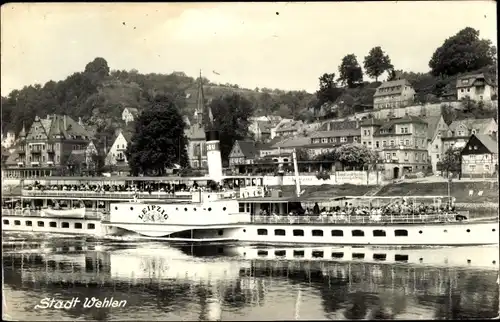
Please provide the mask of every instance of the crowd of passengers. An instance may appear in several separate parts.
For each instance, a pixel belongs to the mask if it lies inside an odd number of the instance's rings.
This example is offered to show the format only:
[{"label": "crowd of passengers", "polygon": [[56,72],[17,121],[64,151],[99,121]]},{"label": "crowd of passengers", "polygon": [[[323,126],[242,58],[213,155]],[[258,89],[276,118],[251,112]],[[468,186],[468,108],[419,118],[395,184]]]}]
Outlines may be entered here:
[{"label": "crowd of passengers", "polygon": [[[316,203],[313,208],[309,208],[290,211],[289,216],[305,215],[306,216],[350,215],[356,215],[360,216],[364,215],[369,216],[379,216],[423,214],[450,213],[455,213],[455,206],[450,202],[437,205],[430,205],[422,203],[417,204],[404,200],[401,201],[378,207],[370,206],[353,206],[352,203],[345,203],[344,207],[339,206],[327,208],[325,207],[322,208]],[[261,208],[259,215],[265,216],[270,214],[265,210]],[[276,212],[271,214],[277,216]]]},{"label": "crowd of passengers", "polygon": [[88,184],[90,183],[74,184],[43,185],[36,181],[33,185],[25,186],[25,190],[38,191],[78,191],[83,192],[110,193],[121,192],[144,193],[148,193],[150,194],[159,192],[169,194],[174,194],[174,192],[206,191],[213,192],[222,192],[234,189],[234,188],[238,186],[231,183],[225,183],[222,185],[213,183],[203,186],[195,182],[191,185],[183,184],[159,183],[136,185],[132,185],[126,184],[122,185],[104,184]]}]

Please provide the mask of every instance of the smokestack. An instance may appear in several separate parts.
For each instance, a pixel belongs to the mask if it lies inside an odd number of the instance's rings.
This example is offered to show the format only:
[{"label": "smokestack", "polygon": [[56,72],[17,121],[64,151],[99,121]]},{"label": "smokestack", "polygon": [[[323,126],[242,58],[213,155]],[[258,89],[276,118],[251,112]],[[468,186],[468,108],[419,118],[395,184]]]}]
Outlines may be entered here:
[{"label": "smokestack", "polygon": [[222,165],[220,147],[219,132],[213,129],[205,131],[206,141],[207,155],[207,159],[209,175],[210,179],[218,183],[220,183],[222,179]]}]

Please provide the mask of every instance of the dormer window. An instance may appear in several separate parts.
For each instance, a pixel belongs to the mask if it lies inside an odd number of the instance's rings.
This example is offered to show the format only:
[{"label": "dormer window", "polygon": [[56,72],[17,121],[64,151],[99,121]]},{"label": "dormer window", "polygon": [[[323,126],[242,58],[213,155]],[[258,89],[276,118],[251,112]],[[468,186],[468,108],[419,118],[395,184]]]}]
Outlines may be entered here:
[{"label": "dormer window", "polygon": [[474,129],[472,129],[471,134],[476,134],[476,130]]},{"label": "dormer window", "polygon": [[463,79],[462,82],[463,85],[465,85],[469,84],[469,80],[467,79]]}]

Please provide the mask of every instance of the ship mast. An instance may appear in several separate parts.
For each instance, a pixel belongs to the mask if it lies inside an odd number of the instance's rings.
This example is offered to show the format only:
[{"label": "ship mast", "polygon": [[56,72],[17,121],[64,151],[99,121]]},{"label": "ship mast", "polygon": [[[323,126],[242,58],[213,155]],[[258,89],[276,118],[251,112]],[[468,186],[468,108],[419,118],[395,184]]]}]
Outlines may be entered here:
[{"label": "ship mast", "polygon": [[299,177],[298,165],[297,158],[296,149],[294,149],[292,153],[292,156],[294,168],[294,172],[296,189],[296,195],[298,198],[301,194],[300,182]]}]

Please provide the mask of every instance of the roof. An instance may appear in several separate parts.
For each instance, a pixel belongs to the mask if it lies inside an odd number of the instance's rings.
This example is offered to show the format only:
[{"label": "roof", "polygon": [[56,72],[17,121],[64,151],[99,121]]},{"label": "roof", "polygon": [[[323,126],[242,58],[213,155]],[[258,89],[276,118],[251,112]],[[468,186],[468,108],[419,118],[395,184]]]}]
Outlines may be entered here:
[{"label": "roof", "polygon": [[455,132],[460,125],[464,125],[466,126],[468,130],[470,130],[475,129],[480,131],[477,132],[483,132],[486,128],[494,119],[490,118],[486,118],[488,119],[467,119],[454,121],[449,125],[449,129],[454,132]]},{"label": "roof", "polygon": [[277,127],[275,131],[277,132],[292,131],[298,130],[302,127],[303,123],[302,121],[291,121],[289,122],[285,122],[281,124]]},{"label": "roof", "polygon": [[[405,117],[397,118],[393,118],[385,121],[381,121],[383,122],[381,126],[376,130],[374,134],[378,136],[391,135],[395,133],[393,129],[396,124],[409,124],[411,123],[426,124],[427,126],[427,122],[420,118],[415,116],[403,116]],[[381,130],[390,130],[389,133],[385,133],[385,134],[380,133]]]},{"label": "roof", "polygon": [[50,126],[49,130],[47,130],[49,137],[54,136],[60,134],[66,139],[71,139],[74,137],[83,138],[89,139],[91,135],[89,133],[83,126],[74,120],[70,117],[66,115],[49,115],[46,119],[40,120],[43,126]]},{"label": "roof", "polygon": [[405,79],[400,79],[398,80],[390,81],[382,83],[377,89],[374,95],[374,97],[381,96],[392,95],[397,94],[402,92],[403,88],[403,86],[411,86],[411,84]]},{"label": "roof", "polygon": [[274,138],[268,142],[264,143],[256,143],[256,149],[259,150],[271,150],[275,148],[273,146],[278,143],[285,140],[281,137],[276,137]]},{"label": "roof", "polygon": [[262,133],[270,133],[272,127],[272,123],[268,121],[258,121],[256,122]]},{"label": "roof", "polygon": [[441,115],[437,116],[429,116],[423,117],[423,119],[428,125],[427,132],[427,136],[429,140],[432,140],[433,139],[436,132],[436,129],[438,124],[442,117]]},{"label": "roof", "polygon": [[242,153],[245,157],[246,158],[254,158],[256,154],[256,149],[255,142],[251,141],[244,141],[236,140],[236,142],[239,146]]},{"label": "roof", "polygon": [[497,142],[493,136],[489,135],[480,134],[476,134],[472,136],[474,136],[492,153],[497,154],[498,152],[498,146]]},{"label": "roof", "polygon": [[383,121],[379,119],[370,118],[368,119],[363,120],[360,122],[360,126],[380,126],[384,123]]},{"label": "roof", "polygon": [[[457,79],[456,84],[456,88],[465,88],[472,87],[476,81],[483,81],[487,84],[493,86],[494,84],[490,79],[486,78],[484,74],[482,73],[478,74],[464,75],[458,78]],[[463,81],[465,80],[469,80],[465,83]]]},{"label": "roof", "polygon": [[359,129],[343,129],[345,130],[325,131],[319,131],[314,133],[309,137],[314,138],[335,137],[361,136],[361,130]]},{"label": "roof", "polygon": [[345,120],[341,121],[326,121],[320,126],[319,130],[324,131],[338,130],[345,129],[352,129],[357,128],[359,124],[357,120],[352,120],[354,121],[348,120]]},{"label": "roof", "polygon": [[126,109],[135,117],[139,114],[139,110],[137,108],[131,107],[127,107],[124,109]]},{"label": "roof", "polygon": [[287,148],[302,147],[310,144],[310,138],[306,137],[293,137],[284,140],[273,145],[274,148]]}]

